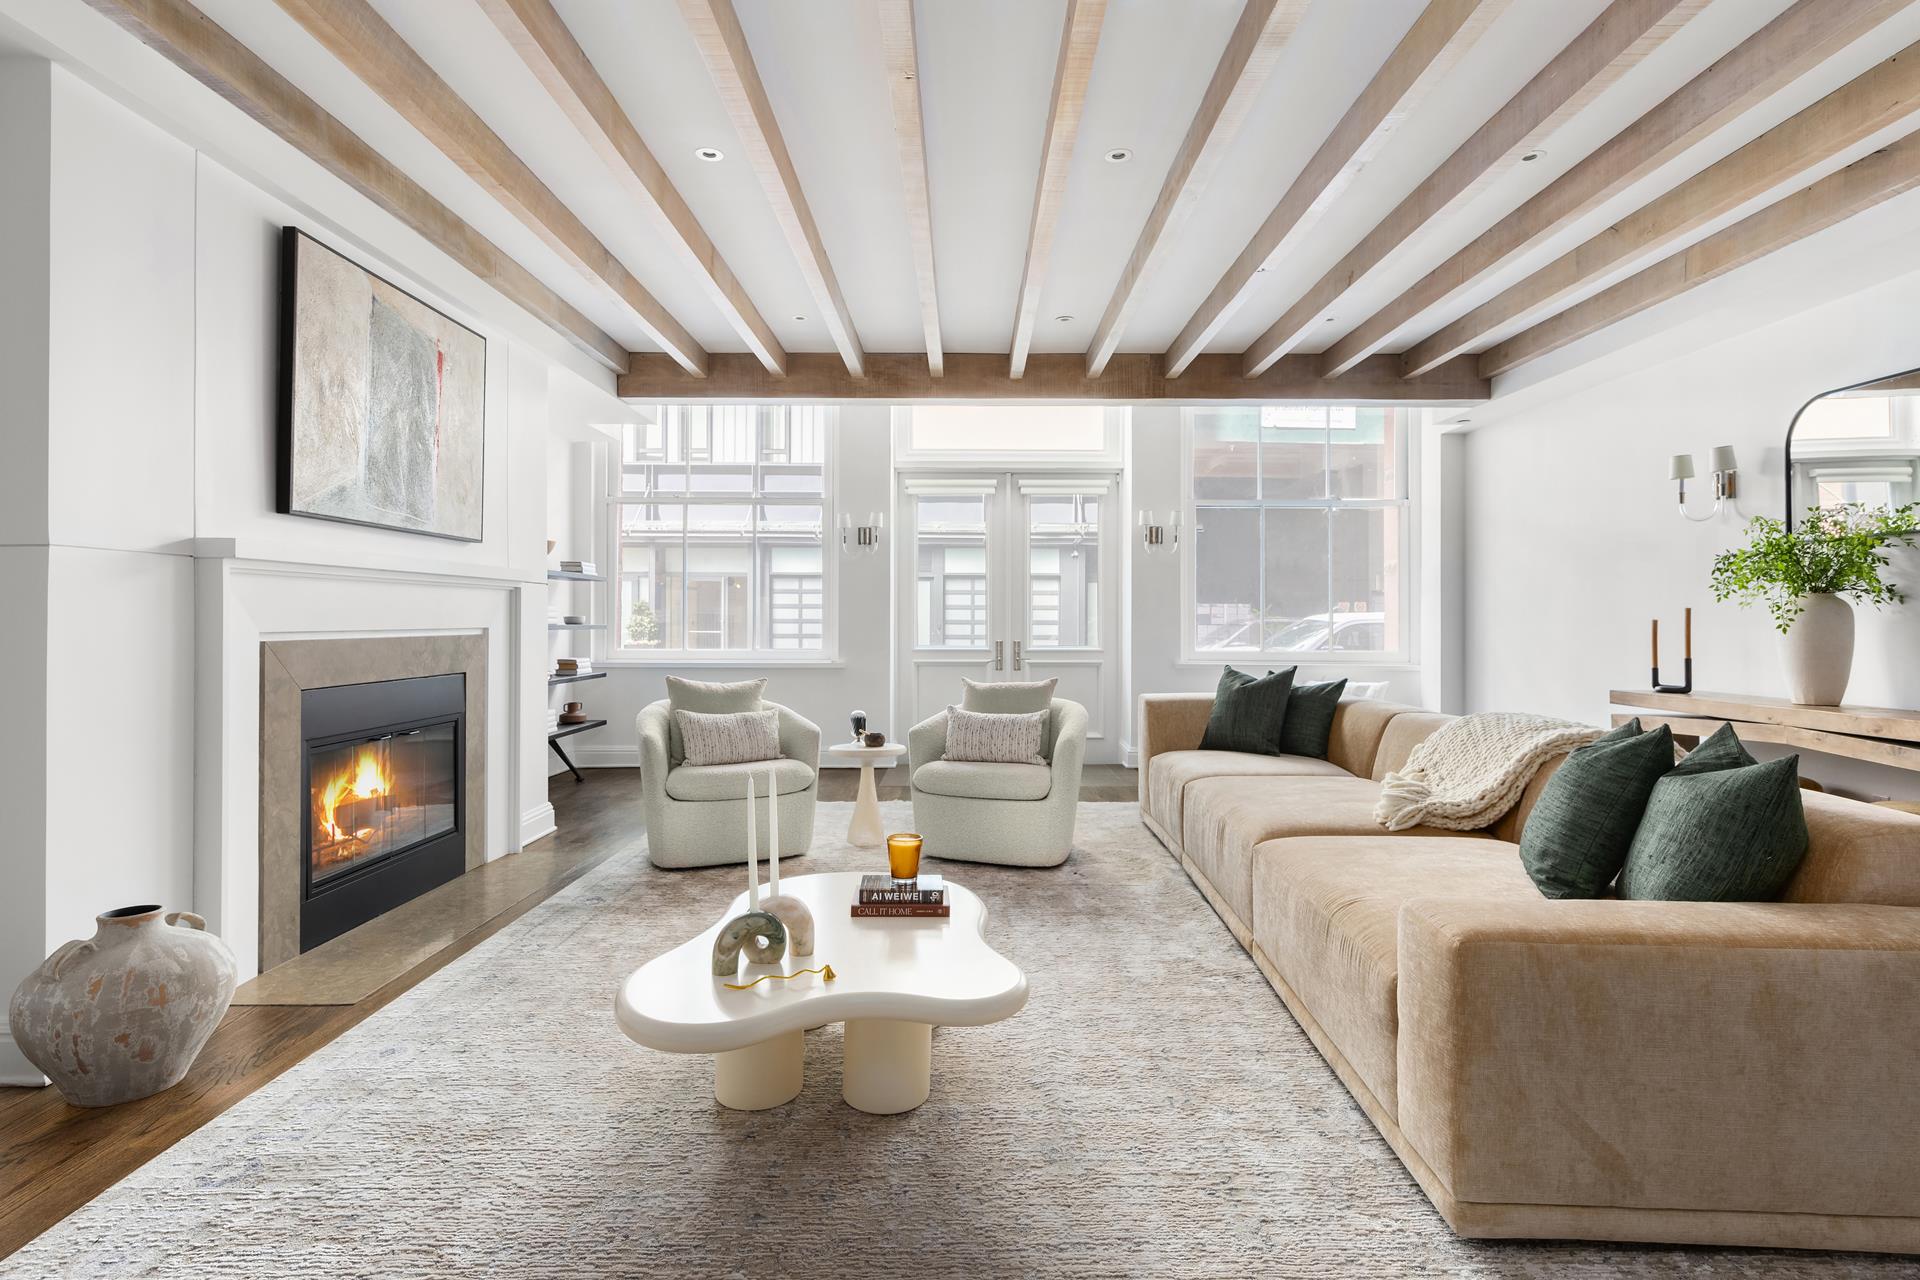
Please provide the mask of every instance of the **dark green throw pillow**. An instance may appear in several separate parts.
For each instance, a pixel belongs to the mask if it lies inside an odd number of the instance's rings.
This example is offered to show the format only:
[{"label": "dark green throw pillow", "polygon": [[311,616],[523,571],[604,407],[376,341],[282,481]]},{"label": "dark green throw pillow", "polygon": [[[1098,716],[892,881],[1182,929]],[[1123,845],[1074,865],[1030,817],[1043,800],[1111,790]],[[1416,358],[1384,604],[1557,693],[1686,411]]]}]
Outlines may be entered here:
[{"label": "dark green throw pillow", "polygon": [[1293,686],[1278,750],[1283,754],[1326,758],[1335,711],[1348,681],[1342,678],[1333,681]]},{"label": "dark green throw pillow", "polygon": [[1799,786],[1797,755],[1764,763],[1738,763],[1732,756],[1747,756],[1729,730],[1723,730],[1732,741],[1731,751],[1717,733],[1656,784],[1620,876],[1619,893],[1622,899],[1692,901],[1771,901],[1786,887],[1806,853],[1808,837]]},{"label": "dark green throw pillow", "polygon": [[1756,762],[1739,740],[1731,724],[1724,724],[1673,767],[1673,772],[1683,776],[1752,765]]},{"label": "dark green throw pillow", "polygon": [[1674,767],[1672,733],[1665,724],[1644,733],[1637,717],[1573,752],[1547,782],[1525,824],[1520,841],[1520,860],[1543,895],[1552,899],[1600,898],[1624,865],[1656,782]]},{"label": "dark green throw pillow", "polygon": [[1258,678],[1227,666],[1219,680],[1210,717],[1200,745],[1203,750],[1235,751],[1271,755],[1281,754],[1280,741],[1287,714],[1294,669]]}]

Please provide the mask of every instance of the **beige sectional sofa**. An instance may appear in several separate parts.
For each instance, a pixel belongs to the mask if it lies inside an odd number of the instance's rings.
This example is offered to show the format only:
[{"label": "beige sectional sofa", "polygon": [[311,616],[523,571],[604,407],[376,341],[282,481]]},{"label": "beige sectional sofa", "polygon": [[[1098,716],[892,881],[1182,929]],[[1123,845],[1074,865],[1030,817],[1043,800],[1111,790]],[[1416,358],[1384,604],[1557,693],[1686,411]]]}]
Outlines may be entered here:
[{"label": "beige sectional sofa", "polygon": [[1143,697],[1139,740],[1142,818],[1180,862],[1454,1230],[1471,1237],[1548,1237],[1920,1252],[1920,817],[1807,792],[1808,856],[1780,902],[1743,904],[1545,900],[1520,866],[1515,841],[1556,760],[1535,777],[1517,808],[1487,832],[1385,831],[1371,817],[1380,781],[1447,717],[1376,701],[1342,702],[1326,760],[1198,751],[1213,698],[1203,694]]}]

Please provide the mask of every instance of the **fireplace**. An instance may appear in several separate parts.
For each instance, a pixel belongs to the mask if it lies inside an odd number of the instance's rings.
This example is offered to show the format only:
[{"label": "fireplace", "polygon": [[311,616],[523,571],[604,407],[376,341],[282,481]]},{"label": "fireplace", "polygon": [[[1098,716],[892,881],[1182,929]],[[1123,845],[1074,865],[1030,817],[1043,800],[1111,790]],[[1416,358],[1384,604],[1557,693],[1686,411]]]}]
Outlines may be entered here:
[{"label": "fireplace", "polygon": [[467,863],[463,792],[466,781],[467,676],[459,673],[302,689],[300,693],[301,781],[306,810],[301,841],[299,950],[306,951],[464,873]]}]

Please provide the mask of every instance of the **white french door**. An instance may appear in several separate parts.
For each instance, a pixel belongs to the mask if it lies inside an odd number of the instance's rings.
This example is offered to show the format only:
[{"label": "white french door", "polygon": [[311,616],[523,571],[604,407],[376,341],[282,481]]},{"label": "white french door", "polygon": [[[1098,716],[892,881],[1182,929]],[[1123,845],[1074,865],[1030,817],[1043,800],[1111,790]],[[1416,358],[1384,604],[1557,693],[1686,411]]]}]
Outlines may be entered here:
[{"label": "white french door", "polygon": [[1117,735],[1109,732],[1117,693],[1117,536],[1113,510],[1116,476],[1024,472],[904,474],[900,478],[898,563],[900,705],[908,726],[960,700],[962,677],[991,681],[1058,680],[1057,695],[1085,704],[1090,715],[1089,761],[1117,761]]}]

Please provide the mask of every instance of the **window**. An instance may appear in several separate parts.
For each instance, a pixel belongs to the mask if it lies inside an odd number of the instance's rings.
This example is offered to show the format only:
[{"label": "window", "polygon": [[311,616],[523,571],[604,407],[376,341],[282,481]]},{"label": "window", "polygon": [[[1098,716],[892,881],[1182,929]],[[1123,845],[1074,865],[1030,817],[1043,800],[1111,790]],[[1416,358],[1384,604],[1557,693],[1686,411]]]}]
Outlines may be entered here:
[{"label": "window", "polygon": [[1032,495],[1028,499],[1029,648],[1098,647],[1100,511],[1105,498],[1097,494],[1060,494]]},{"label": "window", "polygon": [[1186,411],[1190,476],[1189,653],[1291,656],[1335,653],[1378,658],[1398,658],[1406,647],[1407,438],[1419,409],[1316,405],[1197,408]]},{"label": "window", "polygon": [[622,655],[713,657],[762,653],[822,658],[828,649],[827,556],[829,442],[837,411],[827,406],[661,406],[656,423],[626,427],[611,506],[618,554],[615,651]]},{"label": "window", "polygon": [[926,648],[979,648],[988,643],[986,540],[987,497],[980,494],[933,494],[916,496],[914,508],[917,552],[916,646]]}]

